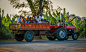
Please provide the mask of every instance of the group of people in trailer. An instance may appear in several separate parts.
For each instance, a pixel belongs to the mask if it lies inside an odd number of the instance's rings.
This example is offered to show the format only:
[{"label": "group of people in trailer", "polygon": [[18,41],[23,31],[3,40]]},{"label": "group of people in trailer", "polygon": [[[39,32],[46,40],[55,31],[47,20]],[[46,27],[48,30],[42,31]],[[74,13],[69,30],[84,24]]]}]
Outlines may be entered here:
[{"label": "group of people in trailer", "polygon": [[[17,23],[38,23],[49,22],[45,20],[47,19],[45,19],[41,16],[43,15],[38,14],[40,15],[35,15],[32,17],[27,16],[27,18],[25,18],[20,15],[20,16],[17,21]],[[62,21],[58,20],[60,21],[57,23],[57,26],[62,25],[64,24],[60,22]],[[52,26],[52,23],[51,24]]]},{"label": "group of people in trailer", "polygon": [[27,16],[27,18],[25,18],[20,15],[20,16],[17,21],[17,23],[42,23],[42,21],[49,22],[45,20],[42,16],[43,15],[38,14],[40,15],[35,16],[37,15],[35,15],[32,17]]}]

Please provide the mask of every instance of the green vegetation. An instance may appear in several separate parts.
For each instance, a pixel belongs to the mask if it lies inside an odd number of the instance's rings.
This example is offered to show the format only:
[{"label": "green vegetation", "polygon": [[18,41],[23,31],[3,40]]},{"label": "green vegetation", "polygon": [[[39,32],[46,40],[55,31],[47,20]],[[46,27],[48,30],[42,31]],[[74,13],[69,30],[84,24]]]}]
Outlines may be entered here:
[{"label": "green vegetation", "polygon": [[[16,9],[17,8],[18,9],[22,8],[19,12],[19,13],[23,13],[20,15],[26,16],[27,15],[31,15],[31,14],[28,13],[31,12],[32,12],[32,15],[37,14],[42,13],[46,13],[44,14],[43,15],[45,20],[46,19],[48,22],[50,20],[51,23],[53,23],[53,25],[57,24],[60,19],[62,23],[63,21],[63,23],[68,25],[69,26],[74,26],[77,28],[74,30],[77,30],[75,31],[80,33],[79,36],[80,37],[86,37],[86,20],[82,21],[84,22],[80,21],[79,20],[77,17],[72,18],[74,19],[68,20],[67,19],[67,15],[69,15],[69,13],[68,11],[67,13],[65,8],[63,9],[63,13],[62,13],[57,10],[53,12],[52,11],[52,15],[51,13],[53,6],[52,7],[52,2],[49,0],[33,0],[35,1],[31,0],[26,0],[27,2],[28,3],[22,2],[24,3],[17,2],[20,0],[9,0],[11,5],[14,5],[12,6]],[[14,39],[14,35],[13,35],[11,30],[9,30],[9,24],[11,23],[15,23],[15,19],[19,17],[17,16],[15,16],[15,17],[11,19],[11,16],[10,18],[8,14],[7,13],[6,17],[2,15],[2,29],[0,29],[0,41],[2,39],[6,40],[4,39],[8,40],[9,39]],[[23,8],[28,8],[29,6],[31,10],[32,11],[23,11]],[[75,19],[76,19],[76,22],[72,21]],[[46,38],[46,36],[41,36],[44,38]],[[39,3],[42,1],[42,4]],[[1,14],[1,9],[0,12]],[[42,5],[42,9],[41,7]],[[45,10],[46,8],[46,12]],[[4,15],[4,12],[3,13]]]},{"label": "green vegetation", "polygon": [[[74,26],[77,27],[75,28],[75,32],[79,32],[79,37],[86,37],[86,33],[85,32],[86,32],[86,20],[82,21],[78,19],[78,17],[75,17],[72,19],[67,20],[67,16],[69,14],[69,12],[66,13],[65,8],[63,9],[63,14],[57,11],[56,9],[56,12],[53,12],[52,14],[49,12],[49,13],[43,14],[44,17],[44,19],[47,19],[48,20],[50,19],[50,22],[53,23],[53,25],[57,24],[60,19],[62,23],[63,22],[64,24],[67,24],[68,26]],[[74,22],[74,19],[76,19],[76,22]],[[66,14],[67,14],[67,15]]]},{"label": "green vegetation", "polygon": [[[86,20],[82,21],[84,22],[80,21],[79,20],[77,17],[74,17],[72,20],[67,20],[67,17],[65,13],[66,13],[64,10],[63,14],[59,12],[56,10],[56,12],[53,12],[51,15],[51,12],[47,13],[47,11],[45,15],[44,13],[43,15],[46,20],[49,20],[50,18],[50,22],[53,23],[54,26],[56,22],[56,25],[60,19],[62,23],[63,22],[67,23],[68,26],[75,26],[76,28],[76,32],[79,32],[79,34],[80,32],[79,37],[83,37],[81,38],[86,37],[86,33],[85,35],[86,29]],[[10,18],[8,14],[7,13],[6,17],[2,17],[2,29],[0,29],[0,40],[5,40],[14,39],[14,35],[13,35],[11,30],[9,30],[9,24],[11,23],[15,23],[15,21],[16,17],[15,17],[11,19],[11,16]],[[46,36],[42,36],[42,38],[46,39]],[[74,22],[72,21],[76,18],[76,22]],[[68,12],[67,11],[67,13],[68,13]]]},{"label": "green vegetation", "polygon": [[7,13],[7,16],[6,17],[2,17],[2,29],[0,29],[0,40],[3,40],[14,39],[14,35],[13,35],[11,30],[9,30],[9,24],[11,23],[15,23],[15,18],[12,18],[12,21],[8,14]]}]

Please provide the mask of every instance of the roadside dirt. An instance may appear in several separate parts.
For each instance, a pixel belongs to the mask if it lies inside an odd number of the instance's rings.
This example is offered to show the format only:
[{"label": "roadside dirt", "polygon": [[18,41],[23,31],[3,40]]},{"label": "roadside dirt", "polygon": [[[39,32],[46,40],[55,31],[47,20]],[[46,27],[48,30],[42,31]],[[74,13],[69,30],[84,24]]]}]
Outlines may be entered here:
[{"label": "roadside dirt", "polygon": [[29,43],[23,44],[10,44],[4,45],[0,45],[0,52],[8,51],[9,52],[13,52],[11,51],[16,52],[86,52],[86,42],[81,42],[83,43],[56,43],[52,44],[46,43],[35,43],[27,44]]}]

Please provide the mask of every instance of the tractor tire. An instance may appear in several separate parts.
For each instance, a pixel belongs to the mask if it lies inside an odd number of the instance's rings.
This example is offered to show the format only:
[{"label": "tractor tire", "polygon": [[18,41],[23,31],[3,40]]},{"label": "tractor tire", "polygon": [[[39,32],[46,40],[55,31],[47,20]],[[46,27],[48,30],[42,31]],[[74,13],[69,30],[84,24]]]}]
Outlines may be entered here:
[{"label": "tractor tire", "polygon": [[25,32],[24,37],[27,42],[31,42],[34,38],[34,32],[30,30]]},{"label": "tractor tire", "polygon": [[56,31],[55,33],[56,37],[59,41],[65,40],[67,35],[67,30],[65,28],[61,27],[59,27]]},{"label": "tractor tire", "polygon": [[78,38],[78,33],[73,33],[72,35],[72,39],[75,40],[79,39]]},{"label": "tractor tire", "polygon": [[49,29],[46,34],[47,34],[47,38],[52,41],[53,40],[57,39],[55,38],[57,37],[52,37],[48,34],[52,34],[51,33]]},{"label": "tractor tire", "polygon": [[18,41],[22,41],[24,38],[24,36],[20,34],[21,35],[15,34],[15,39]]},{"label": "tractor tire", "polygon": [[68,40],[69,36],[68,37],[67,35],[65,40]]}]

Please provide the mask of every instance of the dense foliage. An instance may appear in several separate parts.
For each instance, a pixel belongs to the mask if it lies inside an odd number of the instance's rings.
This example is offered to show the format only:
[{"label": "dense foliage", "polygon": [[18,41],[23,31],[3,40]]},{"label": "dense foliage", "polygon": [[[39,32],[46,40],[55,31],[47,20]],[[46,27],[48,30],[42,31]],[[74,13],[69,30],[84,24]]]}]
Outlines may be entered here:
[{"label": "dense foliage", "polygon": [[9,24],[11,23],[15,23],[15,18],[13,18],[11,19],[7,13],[6,17],[2,17],[2,29],[0,29],[0,39],[4,39],[5,40],[10,39],[14,39],[14,35],[13,35],[11,30],[9,30]]}]

